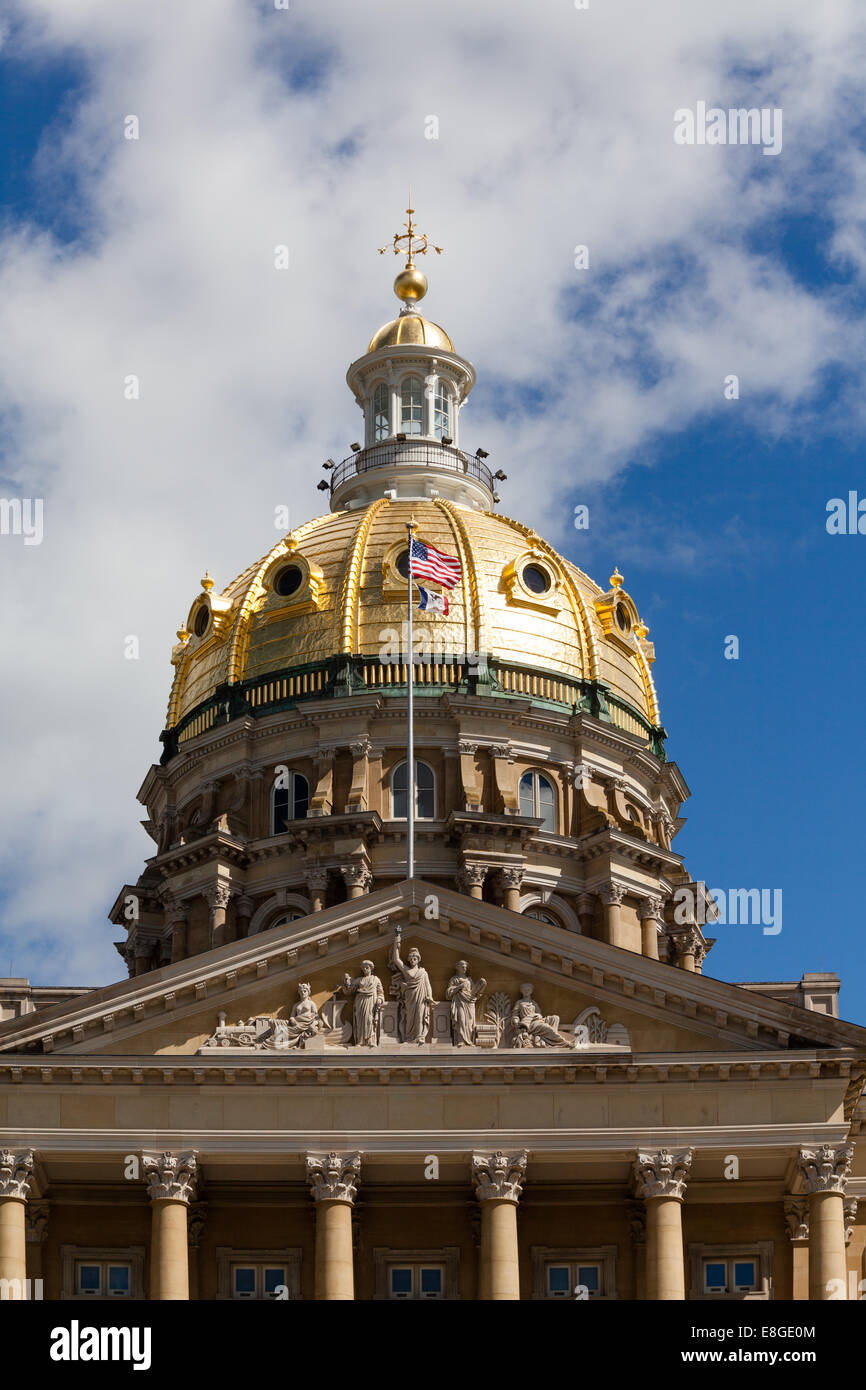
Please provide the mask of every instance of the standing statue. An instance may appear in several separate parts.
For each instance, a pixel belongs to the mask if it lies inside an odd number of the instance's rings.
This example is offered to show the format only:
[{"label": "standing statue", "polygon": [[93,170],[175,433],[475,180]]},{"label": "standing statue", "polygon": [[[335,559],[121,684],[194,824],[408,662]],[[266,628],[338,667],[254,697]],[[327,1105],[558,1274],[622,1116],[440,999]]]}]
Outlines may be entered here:
[{"label": "standing statue", "polygon": [[426,1043],[431,1008],[434,1003],[429,977],[426,971],[421,965],[420,952],[415,948],[410,949],[406,963],[402,962],[399,951],[400,937],[398,933],[391,948],[389,962],[391,969],[403,976],[398,988],[399,1008],[398,1030],[401,1042],[420,1045]]},{"label": "standing statue", "polygon": [[559,1021],[558,1016],[544,1017],[539,1006],[531,997],[534,986],[530,983],[523,983],[520,987],[521,998],[515,1003],[511,1016],[514,1044],[518,1047],[573,1046],[573,1043],[561,1035],[557,1030]]},{"label": "standing statue", "polygon": [[353,1042],[359,1046],[375,1046],[378,1040],[381,1014],[384,1004],[384,993],[381,981],[374,973],[374,963],[366,959],[361,965],[362,975],[353,979],[348,973],[344,975],[340,988],[344,993],[353,997]]},{"label": "standing statue", "polygon": [[468,963],[462,960],[457,962],[454,975],[449,982],[446,991],[446,997],[450,1004],[450,1014],[452,1043],[456,1046],[472,1046],[475,1040],[475,1001],[486,987],[486,981],[483,977],[474,983],[469,975]]}]

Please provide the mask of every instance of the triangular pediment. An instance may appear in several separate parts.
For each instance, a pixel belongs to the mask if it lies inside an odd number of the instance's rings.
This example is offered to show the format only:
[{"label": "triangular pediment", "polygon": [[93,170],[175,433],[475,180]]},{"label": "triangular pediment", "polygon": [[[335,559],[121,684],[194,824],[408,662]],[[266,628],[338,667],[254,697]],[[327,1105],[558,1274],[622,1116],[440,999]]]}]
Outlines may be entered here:
[{"label": "triangular pediment", "polygon": [[[519,1062],[596,1061],[718,1055],[864,1047],[866,1030],[640,956],[417,880],[397,885],[8,1023],[0,1027],[0,1053],[146,1058],[201,1055],[223,1059],[262,1054],[263,1019],[289,1020],[301,980],[310,983],[312,999],[328,1021],[327,1036],[296,1042],[282,1027],[282,1059],[400,1057],[424,1062],[491,1057],[494,1051]],[[427,1043],[412,1049],[399,1041],[389,953],[399,929],[403,960],[417,946],[436,1002]],[[358,1048],[345,1031],[354,1005],[338,988],[345,974],[358,979],[363,959],[372,961],[385,995],[376,1048]],[[467,961],[473,983],[483,980],[474,1016],[483,1026],[471,1048],[453,1048],[445,993],[459,959]],[[526,983],[543,1019],[554,1020],[560,1043],[548,1035],[521,1050],[509,1020]],[[335,990],[346,1003],[335,1009]]]}]

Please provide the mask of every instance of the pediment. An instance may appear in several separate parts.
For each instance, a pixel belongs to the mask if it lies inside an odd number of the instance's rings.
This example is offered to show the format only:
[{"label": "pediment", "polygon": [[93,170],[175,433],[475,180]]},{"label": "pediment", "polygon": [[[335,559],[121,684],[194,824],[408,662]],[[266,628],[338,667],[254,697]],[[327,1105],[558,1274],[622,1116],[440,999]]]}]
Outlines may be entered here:
[{"label": "pediment", "polygon": [[[864,1047],[866,1030],[640,956],[417,880],[397,885],[1,1026],[0,1053],[130,1057],[200,1056],[227,1062],[277,1053],[284,1062],[341,1059],[463,1063],[473,1058],[514,1063],[597,1062],[721,1055]],[[433,1001],[422,1041],[402,1039],[400,1001],[393,989],[389,957],[398,931],[403,964],[417,947]],[[383,988],[374,1040],[356,1041],[355,993],[342,989],[344,976],[360,980],[363,960],[370,960]],[[460,960],[466,961],[476,998],[474,1012],[463,1010],[474,1031],[456,1046],[448,992]],[[299,1038],[291,1016],[304,981],[324,1026]],[[524,1011],[518,1028],[512,1019],[522,997],[538,1007]]]}]

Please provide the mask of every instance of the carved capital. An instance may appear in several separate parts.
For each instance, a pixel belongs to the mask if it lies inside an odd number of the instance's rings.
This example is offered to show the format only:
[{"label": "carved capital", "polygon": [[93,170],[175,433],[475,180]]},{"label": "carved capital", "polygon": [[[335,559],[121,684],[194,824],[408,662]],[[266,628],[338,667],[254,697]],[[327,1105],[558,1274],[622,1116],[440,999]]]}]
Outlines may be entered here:
[{"label": "carved capital", "polygon": [[649,920],[662,921],[663,901],[661,896],[650,895],[640,899],[638,905],[638,914],[640,921]]},{"label": "carved capital", "polygon": [[224,910],[228,905],[231,895],[231,885],[222,879],[204,889],[203,894],[211,910]]},{"label": "carved capital", "polygon": [[349,742],[349,748],[353,758],[369,758],[373,750],[373,744],[369,737],[363,736]]},{"label": "carved capital", "polygon": [[639,1151],[636,1156],[634,1170],[635,1188],[637,1195],[645,1201],[653,1198],[666,1197],[683,1200],[693,1157],[693,1149],[687,1148],[674,1151],[662,1150],[651,1152]]},{"label": "carved capital", "polygon": [[838,1146],[826,1144],[816,1149],[800,1149],[798,1157],[798,1168],[804,1191],[810,1195],[814,1193],[829,1192],[844,1194],[851,1167],[854,1151],[853,1146],[849,1144]]},{"label": "carved capital", "polygon": [[687,926],[686,928],[670,933],[670,941],[672,942],[678,964],[682,961],[685,956],[690,955],[694,956],[696,966],[702,963],[707,953],[707,945],[698,926]]},{"label": "carved capital", "polygon": [[20,1151],[0,1150],[0,1197],[26,1200],[29,1194],[35,1159],[32,1150]]},{"label": "carved capital", "polygon": [[341,873],[347,887],[362,887],[366,889],[372,881],[372,873],[366,865],[359,863],[352,863],[341,866]]},{"label": "carved capital", "polygon": [[622,885],[612,883],[602,886],[599,890],[599,895],[606,906],[620,905],[622,903],[626,893],[626,888]]},{"label": "carved capital", "polygon": [[499,1151],[488,1154],[472,1153],[472,1178],[478,1202],[507,1201],[517,1204],[521,1195],[529,1153],[525,1150],[517,1154],[507,1155]]},{"label": "carved capital", "polygon": [[342,1153],[331,1152],[326,1155],[306,1155],[306,1171],[314,1201],[340,1201],[353,1204],[357,1193],[357,1186],[360,1180],[361,1158],[360,1152]]},{"label": "carved capital", "polygon": [[142,1154],[142,1166],[150,1200],[168,1200],[189,1203],[195,1195],[197,1176],[197,1163],[195,1155],[191,1153],[180,1155],[165,1152],[158,1154]]},{"label": "carved capital", "polygon": [[488,866],[479,864],[464,864],[456,876],[457,882],[461,891],[465,891],[470,887],[478,887],[482,886],[488,871]]},{"label": "carved capital", "polygon": [[644,1245],[646,1241],[646,1209],[644,1203],[639,1200],[629,1199],[626,1203],[627,1215],[631,1239],[634,1245]]},{"label": "carved capital", "polygon": [[478,746],[478,741],[463,738],[458,739],[458,750],[461,755],[473,756],[477,752]]},{"label": "carved capital", "polygon": [[517,866],[504,867],[500,871],[500,877],[502,885],[506,890],[513,889],[520,889],[522,885],[524,876],[524,868]]},{"label": "carved capital", "polygon": [[306,872],[306,880],[307,886],[310,892],[322,892],[326,890],[328,882],[328,871],[324,868],[315,868]]},{"label": "carved capital", "polygon": [[785,1198],[784,1205],[784,1213],[788,1235],[791,1242],[802,1241],[807,1241],[809,1237],[809,1207],[808,1198]]},{"label": "carved capital", "polygon": [[38,1244],[44,1242],[47,1236],[50,1207],[50,1202],[42,1200],[37,1201],[29,1200],[25,1210],[25,1238],[27,1243]]},{"label": "carved capital", "polygon": [[504,759],[511,763],[514,763],[514,752],[512,746],[506,742],[500,743],[492,744],[489,749],[491,755],[495,758]]}]

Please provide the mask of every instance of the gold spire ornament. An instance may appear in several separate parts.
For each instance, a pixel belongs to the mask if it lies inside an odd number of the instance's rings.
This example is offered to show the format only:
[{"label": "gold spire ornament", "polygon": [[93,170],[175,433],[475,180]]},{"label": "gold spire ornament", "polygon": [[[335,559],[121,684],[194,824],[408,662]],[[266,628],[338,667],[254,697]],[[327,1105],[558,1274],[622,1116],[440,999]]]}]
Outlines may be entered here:
[{"label": "gold spire ornament", "polygon": [[[406,231],[395,233],[391,247],[395,255],[406,255],[406,266],[396,277],[394,283],[395,294],[406,304],[416,303],[426,295],[428,287],[427,277],[415,267],[415,256],[425,255],[431,247],[438,255],[442,253],[443,248],[430,242],[427,234],[419,231],[413,221],[414,209],[411,205],[411,191],[407,211],[408,221],[404,224]],[[385,254],[390,247],[386,246],[379,248],[379,254]]]}]

